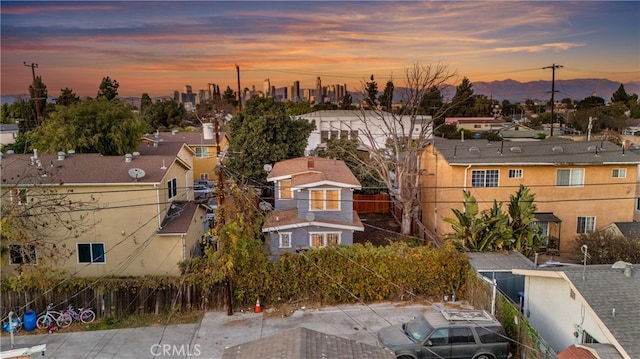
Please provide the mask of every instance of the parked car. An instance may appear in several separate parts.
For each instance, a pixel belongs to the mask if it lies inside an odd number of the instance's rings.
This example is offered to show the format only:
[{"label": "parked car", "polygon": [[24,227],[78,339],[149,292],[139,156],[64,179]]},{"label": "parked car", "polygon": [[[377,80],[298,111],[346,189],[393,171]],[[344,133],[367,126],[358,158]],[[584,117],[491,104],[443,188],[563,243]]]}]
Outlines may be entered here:
[{"label": "parked car", "polygon": [[429,359],[433,358],[446,359],[460,358],[471,359],[505,359],[510,357],[509,348],[509,340],[501,324],[489,312],[477,310],[447,310],[428,312],[414,319],[410,322],[383,328],[378,333],[378,340],[381,345],[393,351],[398,359]]}]

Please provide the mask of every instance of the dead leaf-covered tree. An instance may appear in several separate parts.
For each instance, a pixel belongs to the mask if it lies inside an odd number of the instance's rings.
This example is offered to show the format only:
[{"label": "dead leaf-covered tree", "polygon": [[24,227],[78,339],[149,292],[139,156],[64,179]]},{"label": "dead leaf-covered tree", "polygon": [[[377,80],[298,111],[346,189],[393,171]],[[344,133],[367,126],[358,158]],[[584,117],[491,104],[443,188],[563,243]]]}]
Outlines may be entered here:
[{"label": "dead leaf-covered tree", "polygon": [[[360,140],[369,150],[369,159],[361,162],[379,177],[390,193],[403,206],[401,229],[403,234],[410,234],[412,218],[418,205],[419,185],[419,155],[426,143],[432,136],[434,120],[443,118],[448,109],[456,104],[448,103],[437,109],[428,109],[433,112],[432,116],[421,115],[426,111],[422,107],[424,100],[436,89],[443,90],[454,78],[457,73],[450,71],[444,64],[426,65],[415,63],[404,71],[404,86],[393,89],[402,98],[402,107],[390,113],[378,107],[370,106],[371,110],[361,112],[361,120],[364,125],[360,130]],[[379,140],[382,133],[387,141],[382,145]],[[364,85],[363,93],[367,94],[368,85]]]}]

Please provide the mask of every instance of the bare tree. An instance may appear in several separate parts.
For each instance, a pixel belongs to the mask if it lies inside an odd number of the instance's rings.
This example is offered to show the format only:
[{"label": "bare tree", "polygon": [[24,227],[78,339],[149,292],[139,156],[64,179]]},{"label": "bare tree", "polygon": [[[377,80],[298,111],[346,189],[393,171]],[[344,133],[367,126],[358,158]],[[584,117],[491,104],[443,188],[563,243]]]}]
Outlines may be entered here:
[{"label": "bare tree", "polygon": [[[390,113],[377,108],[367,111],[361,111],[361,120],[365,127],[360,129],[361,134],[360,139],[363,145],[369,148],[369,158],[361,163],[377,174],[392,196],[403,205],[401,225],[402,234],[410,234],[411,221],[418,204],[419,186],[419,155],[427,141],[432,138],[434,121],[442,117],[455,104],[449,103],[433,111],[433,116],[420,115],[426,111],[420,107],[424,99],[434,87],[441,90],[456,76],[456,72],[450,72],[445,65],[440,64],[425,66],[415,62],[411,67],[405,69],[404,87],[395,89],[401,95],[403,107]],[[386,140],[381,143],[381,134]],[[362,93],[366,94],[366,85]]]},{"label": "bare tree", "polygon": [[[1,187],[1,247],[3,256],[8,254],[10,263],[19,265],[15,268],[21,272],[25,265],[35,265],[39,268],[51,268],[53,264],[64,262],[73,252],[63,244],[65,240],[78,237],[93,228],[94,224],[89,217],[91,211],[98,209],[96,196],[92,194],[77,193],[62,184],[54,182],[52,170],[34,160],[34,166],[27,166],[25,171],[8,171]],[[7,164],[3,163],[3,170],[7,169]]]}]

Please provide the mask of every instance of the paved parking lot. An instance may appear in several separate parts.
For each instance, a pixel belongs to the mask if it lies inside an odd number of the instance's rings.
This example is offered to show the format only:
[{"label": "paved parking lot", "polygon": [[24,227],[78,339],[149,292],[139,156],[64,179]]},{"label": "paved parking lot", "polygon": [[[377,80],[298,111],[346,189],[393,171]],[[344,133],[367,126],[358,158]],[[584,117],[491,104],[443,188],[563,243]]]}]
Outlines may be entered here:
[{"label": "paved parking lot", "polygon": [[[433,308],[429,305],[390,303],[377,303],[369,305],[349,305],[319,308],[300,308],[288,316],[284,317],[268,313],[268,309],[264,313],[242,312],[227,317],[226,312],[207,312],[200,323],[164,326],[67,333],[62,332],[51,334],[14,336],[15,347],[21,347],[46,343],[47,349],[43,358],[221,358],[224,348],[268,336],[291,328],[302,327],[376,346],[376,333],[382,327],[407,321],[413,317]],[[9,336],[4,333],[0,343],[3,351],[10,348]],[[43,357],[39,354],[31,356],[34,358]]]}]

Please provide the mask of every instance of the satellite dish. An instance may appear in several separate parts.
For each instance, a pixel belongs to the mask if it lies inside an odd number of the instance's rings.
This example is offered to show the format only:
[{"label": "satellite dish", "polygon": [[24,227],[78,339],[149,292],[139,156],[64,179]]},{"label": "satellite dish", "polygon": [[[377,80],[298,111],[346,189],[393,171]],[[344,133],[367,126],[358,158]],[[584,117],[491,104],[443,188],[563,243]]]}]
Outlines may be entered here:
[{"label": "satellite dish", "polygon": [[269,164],[265,164],[263,167],[264,170],[268,173],[272,170],[272,166]]},{"label": "satellite dish", "polygon": [[140,178],[144,177],[145,175],[145,171],[139,168],[132,168],[128,170],[128,174],[136,181]]},{"label": "satellite dish", "polygon": [[315,214],[311,212],[307,212],[307,215],[306,213],[305,219],[309,222],[313,222],[315,219]]}]

